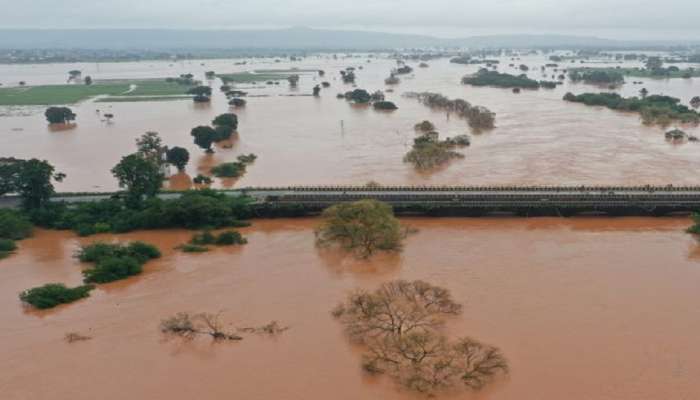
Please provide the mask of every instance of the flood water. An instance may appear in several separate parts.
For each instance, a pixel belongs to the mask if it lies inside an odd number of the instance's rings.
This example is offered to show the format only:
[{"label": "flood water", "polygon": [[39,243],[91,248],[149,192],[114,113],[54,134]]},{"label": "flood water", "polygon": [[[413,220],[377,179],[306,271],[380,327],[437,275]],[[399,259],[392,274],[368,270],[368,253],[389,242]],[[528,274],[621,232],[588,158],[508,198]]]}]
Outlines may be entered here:
[{"label": "flood water", "polygon": [[[252,95],[271,95],[267,97],[249,97],[247,107],[235,111],[239,118],[239,133],[230,149],[218,148],[214,155],[207,155],[193,144],[189,131],[197,125],[209,124],[216,115],[230,110],[225,98],[218,90],[219,80],[211,82],[216,91],[211,105],[195,105],[190,101],[131,103],[83,103],[72,108],[78,114],[77,127],[61,131],[47,127],[42,108],[4,110],[6,116],[0,117],[0,156],[35,157],[49,160],[69,177],[57,187],[63,191],[116,190],[116,182],[109,172],[122,156],[135,151],[134,140],[146,131],[158,131],[167,145],[185,147],[192,153],[186,176],[177,175],[170,184],[174,189],[187,187],[190,178],[221,162],[234,160],[240,154],[255,153],[259,157],[240,181],[216,181],[215,187],[304,184],[363,184],[371,180],[384,184],[451,184],[468,185],[501,184],[577,185],[582,184],[696,184],[693,171],[700,167],[700,143],[673,144],[665,140],[662,127],[644,127],[637,115],[564,102],[561,97],[568,91],[579,93],[604,90],[596,86],[567,83],[553,90],[524,91],[517,96],[508,89],[478,88],[459,84],[462,76],[481,67],[450,64],[447,59],[429,61],[430,68],[415,68],[412,76],[405,76],[388,96],[400,109],[390,113],[353,106],[335,96],[353,88],[340,82],[339,71],[347,66],[364,67],[357,71],[357,86],[372,91],[387,88],[383,80],[396,65],[394,60],[360,57],[336,60],[311,56],[301,62],[274,63],[270,60],[253,60],[246,66],[235,65],[233,60],[165,62],[0,66],[0,79],[5,86],[24,80],[29,84],[64,83],[69,69],[78,69],[95,79],[165,77],[191,72],[203,80],[204,71],[211,70],[221,73],[245,70],[294,67],[326,70],[326,78],[303,74],[297,90],[290,90],[286,81],[278,86],[249,89],[251,85],[238,86]],[[466,121],[430,109],[400,95],[408,91],[432,91],[487,107],[496,112],[496,130],[472,135],[472,146],[464,150],[466,157],[430,174],[418,173],[402,160],[415,138],[414,124],[426,118],[434,122],[443,137],[470,133]],[[691,97],[700,95],[700,79],[645,80],[643,85],[632,85],[633,77],[618,91],[625,96],[637,95],[640,88],[681,98],[687,104]],[[520,73],[510,63],[529,65],[531,78],[552,80],[552,69],[545,78],[538,68],[548,62],[544,56],[523,56],[519,61],[501,57],[501,71]],[[332,84],[319,98],[279,96],[291,94],[310,94],[312,87],[325,79]],[[103,123],[96,109],[116,115],[112,124]],[[700,136],[698,127],[681,127],[688,133]]]},{"label": "flood water", "polygon": [[[39,399],[282,399],[372,399],[403,400],[425,398],[399,390],[389,380],[369,378],[360,371],[361,350],[352,347],[328,312],[355,287],[371,289],[391,279],[422,279],[449,289],[465,311],[446,326],[452,336],[469,336],[500,347],[509,360],[512,373],[482,391],[442,394],[440,398],[504,400],[700,399],[700,349],[695,340],[700,327],[700,247],[694,238],[684,233],[689,218],[402,219],[418,231],[408,237],[403,253],[378,256],[364,262],[314,247],[314,219],[258,220],[243,230],[250,244],[188,255],[172,249],[188,240],[192,232],[173,230],[78,238],[70,232],[40,231],[21,243],[18,253],[0,262],[0,398],[10,400]],[[29,85],[63,83],[69,70],[78,68],[95,79],[165,77],[191,72],[203,79],[204,71],[230,72],[259,68],[323,68],[332,87],[322,91],[321,98],[279,96],[283,94],[307,94],[323,79],[303,74],[298,90],[290,91],[286,82],[278,86],[242,90],[271,97],[248,97],[248,107],[238,110],[239,131],[230,148],[217,148],[215,155],[206,155],[192,144],[189,130],[230,109],[217,89],[210,106],[198,106],[189,101],[134,103],[84,103],[72,107],[78,115],[77,127],[63,130],[46,127],[42,107],[0,109],[0,156],[46,158],[69,177],[57,186],[59,191],[98,191],[118,188],[109,171],[122,156],[135,151],[134,140],[146,131],[158,131],[167,145],[186,147],[192,155],[186,173],[170,178],[170,188],[187,188],[195,175],[241,154],[254,153],[259,157],[241,180],[215,181],[215,187],[310,184],[363,184],[371,180],[384,184],[544,184],[697,184],[700,143],[667,143],[660,127],[644,127],[637,116],[562,101],[563,93],[599,91],[598,87],[568,83],[553,90],[525,91],[517,95],[506,89],[460,86],[460,77],[479,68],[435,60],[406,77],[386,97],[400,107],[393,114],[352,106],[334,95],[352,89],[338,80],[340,69],[359,65],[357,86],[372,91],[385,88],[383,81],[396,62],[363,57],[337,60],[311,57],[293,64],[257,60],[246,66],[234,66],[232,60],[203,61],[0,66],[0,83],[6,86],[24,79]],[[159,245],[165,256],[147,264],[143,275],[97,288],[88,299],[47,311],[31,311],[18,301],[19,291],[50,282],[81,283],[81,265],[72,257],[80,243],[110,239],[143,240]],[[218,313],[232,327],[258,326],[275,319],[291,329],[274,338],[249,335],[241,342],[214,344],[202,337],[192,342],[166,341],[158,330],[159,321],[180,311]],[[430,174],[419,174],[401,160],[416,136],[412,125],[426,118],[434,122],[443,137],[471,133],[472,145],[464,151],[466,157]],[[469,132],[466,122],[401,97],[406,91],[434,91],[495,110],[497,129],[479,134]],[[645,85],[626,84],[618,91],[627,97],[642,88],[688,100],[700,94],[700,79],[643,80]],[[538,67],[548,62],[540,55],[513,61],[502,58],[501,71],[517,72],[507,64],[530,64],[532,77],[543,79]],[[89,341],[67,344],[63,338],[70,331],[94,337]],[[95,109],[116,114],[112,124],[104,123]],[[686,132],[700,136],[698,127],[682,127]]]},{"label": "flood water", "polygon": [[[117,236],[118,240],[139,239],[157,244],[164,252],[163,258],[147,264],[143,275],[97,288],[89,299],[43,312],[27,310],[16,297],[19,290],[49,282],[80,283],[80,265],[72,256],[79,244],[113,237],[79,238],[67,232],[38,231],[35,237],[22,241],[19,253],[0,262],[0,348],[0,391],[3,399],[240,398],[254,400],[281,399],[403,399],[425,398],[399,390],[390,380],[369,378],[360,371],[360,350],[352,348],[329,312],[354,287],[372,289],[391,279],[421,279],[448,288],[465,310],[446,327],[451,335],[470,336],[500,347],[510,361],[510,375],[477,393],[459,392],[439,398],[506,400],[537,399],[699,399],[700,348],[694,335],[700,328],[700,311],[697,300],[700,283],[700,246],[682,230],[689,224],[686,218],[540,219],[403,219],[404,224],[417,228],[400,255],[381,255],[365,263],[314,246],[313,219],[258,221],[244,231],[250,243],[242,247],[222,248],[194,256],[171,250],[190,237],[186,231],[144,232]],[[276,338],[247,335],[242,342],[214,344],[203,337],[190,342],[164,340],[157,328],[160,320],[179,311],[221,313],[221,319],[234,326],[258,326],[275,319],[291,328]],[[69,331],[93,336],[93,340],[68,344],[62,338]]]}]

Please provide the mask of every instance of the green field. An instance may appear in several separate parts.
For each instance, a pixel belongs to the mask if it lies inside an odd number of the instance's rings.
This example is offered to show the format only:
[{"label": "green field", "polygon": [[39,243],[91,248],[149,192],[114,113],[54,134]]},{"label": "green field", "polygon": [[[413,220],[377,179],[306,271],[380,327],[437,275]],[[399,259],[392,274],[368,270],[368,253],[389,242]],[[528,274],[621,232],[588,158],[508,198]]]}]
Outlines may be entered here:
[{"label": "green field", "polygon": [[648,78],[662,79],[669,78],[683,78],[687,76],[694,77],[700,77],[700,69],[688,69],[676,71],[667,71],[667,73],[662,75],[654,75],[649,70],[642,68],[584,68],[572,68],[568,71],[577,71],[579,72],[588,71],[617,72],[629,77]]},{"label": "green field", "polygon": [[292,73],[263,73],[243,72],[238,73],[224,74],[216,74],[224,83],[245,83],[260,82],[273,81],[286,80]]},{"label": "green field", "polygon": [[[0,88],[0,106],[62,105],[71,105],[98,96],[125,96],[126,98],[134,96],[160,96],[183,95],[190,87],[164,81],[164,79],[149,79],[147,80],[116,80],[98,81],[91,85],[81,85],[73,84],[32,86],[22,87]],[[146,101],[141,98],[135,97],[136,101]]]}]

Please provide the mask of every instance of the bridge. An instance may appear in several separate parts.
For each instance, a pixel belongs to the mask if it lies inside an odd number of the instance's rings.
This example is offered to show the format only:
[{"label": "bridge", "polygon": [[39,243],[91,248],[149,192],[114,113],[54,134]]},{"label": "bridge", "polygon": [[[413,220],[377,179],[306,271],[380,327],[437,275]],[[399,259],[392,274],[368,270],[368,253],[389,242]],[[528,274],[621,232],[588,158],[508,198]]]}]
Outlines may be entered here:
[{"label": "bridge", "polygon": [[[700,210],[700,186],[670,186],[563,186],[559,187],[525,186],[382,186],[375,187],[359,186],[318,186],[254,187],[219,191],[231,196],[247,195],[252,198],[254,211],[260,216],[314,215],[335,204],[366,199],[374,199],[390,204],[398,215],[469,216],[479,216],[505,214],[524,216],[622,215],[640,215],[659,216],[675,214],[686,214]],[[56,195],[52,200],[73,203],[106,199],[119,194],[116,193],[91,193],[73,194],[65,193]],[[0,198],[0,207],[13,207],[19,205],[19,199],[12,197]],[[159,197],[166,199],[179,197],[182,192],[162,192]]]}]

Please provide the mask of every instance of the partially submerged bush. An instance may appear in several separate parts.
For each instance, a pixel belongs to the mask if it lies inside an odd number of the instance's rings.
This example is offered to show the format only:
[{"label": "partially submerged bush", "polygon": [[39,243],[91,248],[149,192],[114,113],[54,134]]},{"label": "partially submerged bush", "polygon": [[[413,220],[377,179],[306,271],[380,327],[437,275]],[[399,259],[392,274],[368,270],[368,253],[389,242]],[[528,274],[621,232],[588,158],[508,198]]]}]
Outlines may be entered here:
[{"label": "partially submerged bush", "polygon": [[85,285],[72,288],[69,288],[62,284],[58,283],[51,283],[42,286],[29,289],[21,293],[19,296],[22,301],[40,309],[46,309],[54,307],[61,304],[70,303],[89,296],[89,292],[95,287],[91,285]]},{"label": "partially submerged bush", "polygon": [[242,340],[241,336],[224,331],[223,325],[219,320],[219,314],[210,314],[204,313],[193,315],[182,312],[174,316],[161,321],[160,330],[165,334],[181,337],[187,339],[192,339],[198,335],[202,334],[211,336],[215,341],[222,340]]},{"label": "partially submerged bush", "polygon": [[398,108],[393,102],[387,101],[378,101],[373,103],[373,104],[374,109],[381,110],[385,110],[390,111],[398,109]]},{"label": "partially submerged bush", "polygon": [[140,274],[144,263],[152,259],[159,258],[161,255],[160,251],[154,246],[146,243],[136,241],[126,245],[97,242],[82,247],[77,256],[82,262],[95,262],[95,267],[83,271],[84,279],[85,283],[106,283],[127,278],[134,275]]},{"label": "partially submerged bush", "polygon": [[212,168],[211,171],[214,176],[221,178],[236,178],[241,176],[245,173],[246,169],[246,164],[239,162],[230,162],[226,163],[223,163]]},{"label": "partially submerged bush", "polygon": [[137,275],[142,272],[142,264],[136,258],[125,256],[119,257],[115,256],[100,260],[94,267],[83,271],[84,279],[85,283],[107,283],[127,278],[131,276]]},{"label": "partially submerged bush", "polygon": [[227,231],[223,232],[217,236],[214,243],[219,246],[230,245],[240,245],[247,244],[247,240],[237,231]]},{"label": "partially submerged bush", "polygon": [[29,219],[24,215],[17,211],[8,209],[0,209],[0,238],[5,239],[20,240],[30,236],[31,235],[33,226]]},{"label": "partially submerged bush", "polygon": [[209,251],[209,248],[205,246],[188,243],[185,244],[177,247],[179,249],[187,253],[200,253]]},{"label": "partially submerged bush", "polygon": [[467,146],[469,142],[468,136],[465,143],[465,137],[458,136],[453,139],[448,139],[444,141],[439,141],[437,132],[430,132],[415,139],[413,147],[404,157],[404,161],[413,164],[416,169],[423,170],[429,170],[440,166],[454,159],[463,158],[464,155],[453,150],[457,146]]},{"label": "partially submerged bush", "polygon": [[430,132],[435,130],[435,126],[434,125],[431,121],[425,120],[416,124],[415,123],[414,129],[421,132],[425,133]]},{"label": "partially submerged bush", "polygon": [[400,249],[406,233],[394,216],[393,211],[389,205],[375,200],[368,199],[350,203],[341,203],[324,210],[322,223],[316,230],[317,243],[322,246],[337,245],[346,250],[353,252],[361,257],[368,257],[377,251],[395,251]]},{"label": "partially submerged bush", "polygon": [[138,241],[134,241],[125,245],[121,244],[101,242],[95,242],[85,246],[82,246],[77,255],[81,262],[92,262],[96,263],[108,258],[117,257],[131,257],[138,261],[143,263],[151,259],[159,258],[161,254],[157,247],[147,243]]}]

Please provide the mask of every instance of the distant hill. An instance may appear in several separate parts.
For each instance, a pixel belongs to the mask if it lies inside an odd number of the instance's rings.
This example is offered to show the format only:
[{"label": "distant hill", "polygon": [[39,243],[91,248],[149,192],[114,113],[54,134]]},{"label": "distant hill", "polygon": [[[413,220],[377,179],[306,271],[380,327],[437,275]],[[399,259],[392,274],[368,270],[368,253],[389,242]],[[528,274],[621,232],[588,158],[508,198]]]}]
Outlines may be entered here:
[{"label": "distant hill", "polygon": [[[555,35],[499,35],[449,39],[443,39],[429,36],[359,31],[325,30],[306,28],[291,28],[271,30],[159,30],[130,29],[48,30],[26,29],[22,30],[0,29],[0,48],[26,49],[30,48],[59,49],[110,49],[114,50],[137,49],[141,50],[212,49],[305,49],[318,50],[345,49],[364,50],[398,48],[448,47],[466,47],[475,48],[498,47],[519,48],[532,47],[565,48],[592,47],[608,48],[641,47],[645,42],[626,42],[590,37]],[[653,45],[662,45],[661,41]]]}]

